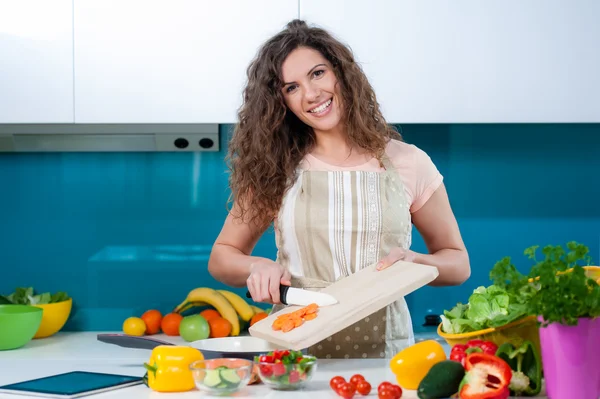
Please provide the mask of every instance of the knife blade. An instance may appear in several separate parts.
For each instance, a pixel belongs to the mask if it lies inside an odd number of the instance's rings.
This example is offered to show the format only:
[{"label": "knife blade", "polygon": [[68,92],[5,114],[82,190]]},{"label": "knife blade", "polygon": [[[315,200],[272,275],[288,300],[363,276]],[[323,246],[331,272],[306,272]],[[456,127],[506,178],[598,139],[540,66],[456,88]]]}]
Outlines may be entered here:
[{"label": "knife blade", "polygon": [[[314,303],[321,307],[333,305],[338,303],[337,299],[328,294],[312,291],[292,287],[284,285],[280,285],[280,300],[282,304],[288,305],[307,306]],[[247,299],[252,297],[249,290],[246,294]]]}]

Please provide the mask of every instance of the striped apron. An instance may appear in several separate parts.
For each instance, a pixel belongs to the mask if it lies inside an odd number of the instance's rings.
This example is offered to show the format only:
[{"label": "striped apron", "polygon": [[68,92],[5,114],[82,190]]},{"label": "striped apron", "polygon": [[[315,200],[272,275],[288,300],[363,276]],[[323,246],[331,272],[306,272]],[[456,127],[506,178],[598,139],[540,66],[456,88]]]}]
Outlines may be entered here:
[{"label": "striped apron", "polygon": [[[292,275],[292,286],[306,289],[319,290],[340,279],[377,262],[396,246],[408,249],[411,244],[412,227],[409,203],[406,198],[403,184],[388,158],[384,156],[382,172],[358,171],[308,171],[299,168],[293,185],[284,196],[282,206],[275,222],[277,253],[277,262],[288,269]],[[414,343],[411,319],[405,298],[397,301],[309,348],[307,352],[320,358],[390,358],[402,349]],[[273,311],[279,311],[283,305],[275,305]]]}]

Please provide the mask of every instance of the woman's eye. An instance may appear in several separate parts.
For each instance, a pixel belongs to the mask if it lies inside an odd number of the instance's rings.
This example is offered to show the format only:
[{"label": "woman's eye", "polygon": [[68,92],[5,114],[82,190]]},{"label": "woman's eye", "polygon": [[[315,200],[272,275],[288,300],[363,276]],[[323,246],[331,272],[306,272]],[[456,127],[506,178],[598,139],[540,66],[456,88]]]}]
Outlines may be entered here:
[{"label": "woman's eye", "polygon": [[326,71],[323,70],[317,70],[312,73],[317,77],[321,75]]},{"label": "woman's eye", "polygon": [[295,90],[295,86],[291,85],[293,86],[289,86],[286,88],[286,92],[288,93],[292,91],[294,88]]}]

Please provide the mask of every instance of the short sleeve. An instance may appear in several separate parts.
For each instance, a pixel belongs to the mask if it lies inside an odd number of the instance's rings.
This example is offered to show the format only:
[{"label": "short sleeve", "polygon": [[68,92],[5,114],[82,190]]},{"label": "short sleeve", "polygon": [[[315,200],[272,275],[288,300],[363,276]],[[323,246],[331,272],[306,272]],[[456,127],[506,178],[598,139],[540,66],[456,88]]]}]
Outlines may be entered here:
[{"label": "short sleeve", "polygon": [[411,213],[418,211],[429,199],[438,188],[439,188],[443,181],[443,177],[428,154],[414,145],[414,158],[415,176],[413,200],[410,209]]},{"label": "short sleeve", "polygon": [[411,144],[396,140],[392,140],[388,146],[386,152],[395,168],[405,187],[405,192],[407,200],[410,204],[410,212],[413,213],[419,210],[429,199],[435,191],[439,188],[443,181],[443,177],[430,157],[427,153],[416,146]]}]

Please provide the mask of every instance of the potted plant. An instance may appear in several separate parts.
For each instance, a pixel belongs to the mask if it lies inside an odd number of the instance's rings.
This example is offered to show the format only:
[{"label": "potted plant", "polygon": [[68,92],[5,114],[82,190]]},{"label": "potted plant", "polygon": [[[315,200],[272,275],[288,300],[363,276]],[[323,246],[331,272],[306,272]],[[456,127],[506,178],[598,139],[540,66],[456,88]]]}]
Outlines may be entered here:
[{"label": "potted plant", "polygon": [[526,297],[526,313],[538,318],[542,363],[547,394],[550,399],[599,399],[600,392],[600,284],[586,274],[586,268],[581,263],[590,264],[589,247],[573,241],[567,243],[567,251],[561,246],[547,246],[542,249],[542,256],[537,255],[538,245],[527,248],[524,254],[535,263],[527,276],[523,275],[510,262],[510,258],[505,258],[494,266],[490,275],[495,282],[516,294]]}]

